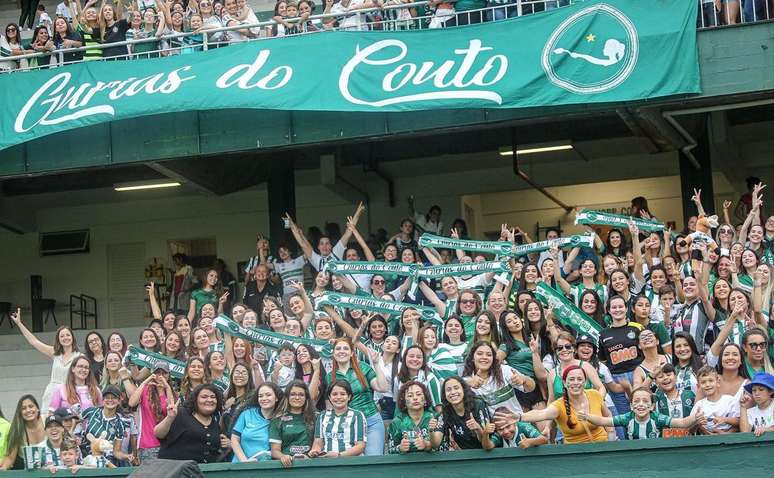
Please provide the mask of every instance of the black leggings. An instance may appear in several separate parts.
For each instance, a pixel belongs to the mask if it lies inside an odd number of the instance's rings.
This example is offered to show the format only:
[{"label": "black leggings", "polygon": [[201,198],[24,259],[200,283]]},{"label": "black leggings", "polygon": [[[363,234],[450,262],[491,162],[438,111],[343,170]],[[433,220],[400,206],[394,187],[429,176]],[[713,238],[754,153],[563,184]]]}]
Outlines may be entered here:
[{"label": "black leggings", "polygon": [[27,28],[33,28],[33,26],[37,9],[40,0],[21,0],[21,13],[19,21],[19,27],[24,29],[25,19],[27,22]]}]

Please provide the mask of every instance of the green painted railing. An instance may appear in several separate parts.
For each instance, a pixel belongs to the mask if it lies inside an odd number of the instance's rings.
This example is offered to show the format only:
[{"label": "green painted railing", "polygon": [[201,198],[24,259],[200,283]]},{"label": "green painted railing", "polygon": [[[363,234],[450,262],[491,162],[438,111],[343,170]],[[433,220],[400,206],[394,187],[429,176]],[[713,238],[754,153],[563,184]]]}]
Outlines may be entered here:
[{"label": "green painted railing", "polygon": [[[298,460],[291,470],[282,468],[278,462],[267,462],[251,464],[213,464],[200,466],[208,478],[245,478],[249,477],[338,478],[346,477],[371,478],[430,478],[439,477],[470,478],[562,477],[585,478],[616,477],[741,478],[774,477],[774,433],[769,433],[759,438],[746,434],[616,442],[603,444],[544,446],[528,450],[514,449],[497,449],[490,452],[476,451],[463,451],[434,454],[416,453],[407,455],[332,459]],[[132,473],[132,468],[110,470],[80,470],[77,476],[100,477],[122,477]],[[51,473],[37,472],[7,472],[0,475],[9,478],[51,477]],[[56,475],[69,476],[69,472],[61,472]]]}]

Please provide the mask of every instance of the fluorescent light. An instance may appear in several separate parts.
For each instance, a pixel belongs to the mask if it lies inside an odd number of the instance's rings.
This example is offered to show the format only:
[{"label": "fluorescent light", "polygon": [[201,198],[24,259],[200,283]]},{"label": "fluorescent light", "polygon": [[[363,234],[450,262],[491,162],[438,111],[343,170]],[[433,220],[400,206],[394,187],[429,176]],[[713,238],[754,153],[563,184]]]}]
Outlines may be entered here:
[{"label": "fluorescent light", "polygon": [[[519,155],[548,152],[568,150],[573,149],[572,144],[557,144],[553,145],[548,145],[542,146],[536,145],[532,147],[517,148],[516,154]],[[512,148],[508,147],[499,148],[499,154],[502,156],[512,156],[513,152]]]},{"label": "fluorescent light", "polygon": [[141,190],[150,189],[162,188],[177,187],[181,186],[181,183],[175,182],[165,181],[167,182],[144,182],[122,183],[114,185],[114,190],[120,192]]}]

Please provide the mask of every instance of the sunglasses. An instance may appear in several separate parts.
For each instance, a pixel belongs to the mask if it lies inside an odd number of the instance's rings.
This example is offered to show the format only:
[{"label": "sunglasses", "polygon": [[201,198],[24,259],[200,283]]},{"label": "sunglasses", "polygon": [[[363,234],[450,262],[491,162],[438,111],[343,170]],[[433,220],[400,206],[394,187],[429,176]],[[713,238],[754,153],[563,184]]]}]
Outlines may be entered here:
[{"label": "sunglasses", "polygon": [[460,303],[463,304],[475,304],[478,302],[474,299],[466,299],[464,300],[460,300]]},{"label": "sunglasses", "polygon": [[374,280],[373,279],[372,284],[377,285],[384,285],[385,283],[385,281],[383,280]]},{"label": "sunglasses", "polygon": [[569,351],[574,350],[574,346],[570,344],[563,344],[565,345],[557,346],[556,345],[556,350],[559,351],[563,350],[567,350]]},{"label": "sunglasses", "polygon": [[763,349],[767,346],[766,342],[760,342],[758,343],[750,343],[748,344],[751,349]]},{"label": "sunglasses", "polygon": [[11,28],[6,29],[7,34],[9,32],[16,32],[17,30],[17,29],[12,27],[13,28]]}]

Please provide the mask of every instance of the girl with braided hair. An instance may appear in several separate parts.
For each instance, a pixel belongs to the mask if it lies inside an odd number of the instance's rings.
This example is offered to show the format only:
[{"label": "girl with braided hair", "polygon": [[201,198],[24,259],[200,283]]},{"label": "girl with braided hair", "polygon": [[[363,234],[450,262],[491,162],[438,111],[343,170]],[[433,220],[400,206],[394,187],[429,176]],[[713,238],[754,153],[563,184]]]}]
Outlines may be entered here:
[{"label": "girl with braided hair", "polygon": [[506,413],[502,411],[494,413],[494,422],[497,427],[504,427],[516,422],[538,422],[546,420],[554,420],[563,433],[565,443],[570,444],[608,441],[608,437],[615,439],[615,432],[579,419],[579,413],[608,417],[612,415],[604,404],[603,396],[596,390],[583,388],[587,378],[584,368],[576,365],[572,365],[564,369],[562,376],[564,388],[562,397],[551,403],[545,410],[534,410],[524,413]]}]

